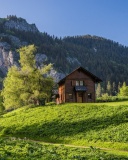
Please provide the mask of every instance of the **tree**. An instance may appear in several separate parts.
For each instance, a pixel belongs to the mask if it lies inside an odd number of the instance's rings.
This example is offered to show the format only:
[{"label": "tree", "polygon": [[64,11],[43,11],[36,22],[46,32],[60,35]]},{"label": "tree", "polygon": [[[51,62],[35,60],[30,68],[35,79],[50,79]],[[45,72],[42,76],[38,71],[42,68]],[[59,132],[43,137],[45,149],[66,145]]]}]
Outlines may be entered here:
[{"label": "tree", "polygon": [[4,88],[2,92],[2,93],[4,100],[4,105],[6,109],[17,108],[27,105],[32,104],[36,105],[40,105],[42,100],[46,99],[47,97],[47,100],[50,96],[53,84],[53,80],[52,78],[47,76],[50,69],[51,69],[52,65],[50,64],[46,66],[44,66],[41,70],[37,69],[35,62],[34,54],[36,51],[36,47],[33,45],[28,45],[30,46],[22,47],[23,48],[19,49],[20,57],[20,61],[21,68],[14,66],[9,69],[7,76],[4,81]]},{"label": "tree", "polygon": [[96,90],[96,95],[97,99],[99,97],[101,97],[102,93],[102,89],[100,83],[98,83]]},{"label": "tree", "polygon": [[122,87],[120,87],[119,94],[117,95],[122,96],[128,96],[128,85],[127,87],[125,82],[124,81]]},{"label": "tree", "polygon": [[1,94],[1,91],[0,94],[0,115],[3,113],[5,108],[4,109],[3,102],[3,98]]},{"label": "tree", "polygon": [[107,92],[110,97],[111,95],[111,91],[112,93],[111,88],[112,88],[111,85],[110,81],[108,81],[107,86]]},{"label": "tree", "polygon": [[118,93],[119,93],[121,86],[121,82],[119,82],[118,85]]},{"label": "tree", "polygon": [[34,58],[34,54],[36,51],[36,47],[33,46],[35,45],[30,45],[27,47],[23,47],[18,50],[18,51],[20,54],[20,60],[19,61],[21,66],[21,70],[24,72],[31,72],[36,69],[35,59]]},{"label": "tree", "polygon": [[116,89],[116,85],[114,81],[112,84],[112,94],[114,97],[117,93]]}]

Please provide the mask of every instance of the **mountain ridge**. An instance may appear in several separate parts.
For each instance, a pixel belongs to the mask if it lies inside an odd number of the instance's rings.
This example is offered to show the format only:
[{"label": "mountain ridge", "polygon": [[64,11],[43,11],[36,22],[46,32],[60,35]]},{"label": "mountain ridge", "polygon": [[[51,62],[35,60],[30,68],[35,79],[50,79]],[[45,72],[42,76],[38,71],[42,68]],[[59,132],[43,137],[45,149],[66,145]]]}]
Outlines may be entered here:
[{"label": "mountain ridge", "polygon": [[[46,60],[44,64],[52,63],[56,71],[63,74],[63,76],[68,74],[77,67],[81,66],[88,70],[97,76],[99,76],[103,80],[105,85],[108,81],[115,82],[117,86],[119,82],[123,83],[124,80],[128,83],[128,47],[122,45],[117,42],[101,37],[88,35],[78,36],[68,36],[63,38],[59,38],[55,36],[51,36],[45,32],[43,33],[38,30],[35,24],[31,26],[34,26],[34,30],[30,29],[31,25],[27,23],[26,19],[20,18],[15,17],[17,16],[9,16],[5,19],[0,18],[0,47],[4,47],[5,41],[10,47],[9,51],[10,49],[16,56],[15,60],[15,64],[18,60],[18,54],[15,49],[25,45],[34,44],[37,46],[37,52],[46,56]],[[10,20],[10,24],[13,24],[12,21],[16,22],[15,24],[20,25],[17,27],[5,27],[5,24],[9,23]],[[22,26],[28,26],[24,30]],[[7,68],[11,66],[6,66]],[[1,71],[1,65],[0,68]],[[38,58],[39,60],[39,55]]]}]

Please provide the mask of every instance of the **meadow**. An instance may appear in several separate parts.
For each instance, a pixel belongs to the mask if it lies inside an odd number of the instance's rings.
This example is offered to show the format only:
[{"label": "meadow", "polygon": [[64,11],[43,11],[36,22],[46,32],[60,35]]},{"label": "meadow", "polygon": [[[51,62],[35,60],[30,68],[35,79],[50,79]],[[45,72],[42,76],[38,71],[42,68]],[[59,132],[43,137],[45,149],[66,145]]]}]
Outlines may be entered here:
[{"label": "meadow", "polygon": [[113,159],[120,160],[127,160],[127,157],[122,155],[123,156],[116,155],[102,151],[102,150],[91,147],[89,148],[83,148],[69,147],[61,145],[54,145],[41,143],[28,140],[24,139],[17,139],[13,137],[11,138],[0,138],[0,160],[67,160],[65,159],[70,160],[115,160]]},{"label": "meadow", "polygon": [[[86,158],[85,155],[90,155],[95,152],[97,156],[101,154],[107,159],[107,156],[111,157],[116,156],[115,160],[118,158],[123,159],[128,158],[128,101],[123,102],[96,103],[95,103],[86,104],[82,103],[81,104],[75,103],[70,104],[54,105],[49,105],[37,107],[30,108],[30,106],[26,106],[22,108],[13,111],[0,116],[0,135],[2,140],[4,136],[5,137],[13,137],[20,138],[24,139],[24,137],[29,140],[37,140],[41,142],[60,143],[58,144],[62,144],[58,146],[51,145],[47,145],[47,151],[50,148],[59,147],[57,148],[62,150],[58,152],[70,152],[66,155],[77,153],[77,151],[73,152],[74,148],[69,148],[62,146],[63,144],[68,144],[81,147],[79,148],[75,148],[76,151],[78,149],[78,153],[84,154],[84,158]],[[23,140],[24,144],[21,150],[27,145]],[[88,149],[82,148],[82,146],[90,147]],[[29,142],[31,146],[35,146],[30,143],[35,143],[33,142]],[[100,150],[94,148],[102,148]],[[43,144],[36,144],[44,146]],[[16,141],[12,142],[17,144]],[[96,156],[93,155],[92,158]],[[1,147],[0,150],[1,153]]]}]

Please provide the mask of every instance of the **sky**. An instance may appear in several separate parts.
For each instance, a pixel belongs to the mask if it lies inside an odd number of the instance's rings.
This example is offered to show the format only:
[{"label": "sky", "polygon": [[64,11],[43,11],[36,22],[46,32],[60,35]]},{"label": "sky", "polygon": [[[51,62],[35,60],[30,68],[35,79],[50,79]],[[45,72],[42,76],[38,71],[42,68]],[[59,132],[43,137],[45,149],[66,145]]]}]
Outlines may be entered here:
[{"label": "sky", "polygon": [[5,18],[9,15],[16,15],[17,17],[21,17],[25,19],[30,24],[35,23],[40,32],[46,32],[51,35],[59,37],[71,36],[84,35],[92,35],[98,36],[112,40],[128,47],[128,0],[0,0],[0,18]]}]

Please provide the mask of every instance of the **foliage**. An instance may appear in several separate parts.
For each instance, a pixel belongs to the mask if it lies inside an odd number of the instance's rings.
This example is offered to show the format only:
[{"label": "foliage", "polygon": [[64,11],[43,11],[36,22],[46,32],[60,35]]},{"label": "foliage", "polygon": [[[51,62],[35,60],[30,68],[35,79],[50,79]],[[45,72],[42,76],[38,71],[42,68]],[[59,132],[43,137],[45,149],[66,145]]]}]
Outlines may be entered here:
[{"label": "foliage", "polygon": [[96,95],[97,99],[99,97],[101,97],[102,93],[102,89],[100,83],[98,83],[96,90]]},{"label": "foliage", "polygon": [[116,86],[115,82],[112,83],[111,92],[113,96],[116,96],[118,91],[118,86]]},{"label": "foliage", "polygon": [[108,153],[92,147],[88,148],[64,147],[66,146],[59,145],[57,146],[53,145],[41,144],[41,143],[28,140],[24,139],[17,139],[13,137],[14,138],[0,138],[0,144],[1,142],[0,149],[0,159],[3,160],[8,160],[12,159],[19,160],[51,160],[49,159],[56,160],[66,160],[64,159],[73,160],[104,160],[102,159],[109,160],[115,159],[118,160],[122,160],[120,159],[126,160],[127,158],[126,156],[122,156],[111,154]]},{"label": "foliage", "polygon": [[96,99],[96,102],[117,102],[124,101],[128,101],[128,96],[108,96],[107,92],[106,94],[104,94],[100,97]]},{"label": "foliage", "polygon": [[20,61],[21,68],[23,72],[31,72],[35,70],[36,68],[35,60],[34,58],[34,54],[36,51],[36,47],[34,45],[31,45],[23,47],[18,50],[20,54],[20,58],[19,63]]},{"label": "foliage", "polygon": [[34,46],[35,45],[29,45],[29,46],[19,49],[20,55],[20,60],[21,68],[14,66],[9,69],[7,76],[4,81],[4,88],[2,92],[2,94],[4,98],[4,105],[6,109],[17,108],[21,107],[25,105],[33,104],[38,105],[40,104],[42,99],[48,99],[50,95],[51,89],[53,84],[53,80],[49,77],[46,77],[46,75],[50,69],[51,68],[51,64],[50,64],[39,70],[36,67],[34,56],[34,51],[35,53],[36,49]]},{"label": "foliage", "polygon": [[107,86],[107,92],[109,96],[111,96],[112,90],[111,86],[110,81],[108,81]]},{"label": "foliage", "polygon": [[127,87],[125,81],[119,91],[119,94],[117,95],[122,96],[128,96],[128,85]]},{"label": "foliage", "polygon": [[[123,83],[123,84],[119,82],[117,86],[115,82],[112,82],[108,81],[105,86],[105,84],[98,83],[98,85],[96,85],[96,98],[105,99],[106,102],[107,99],[111,99],[111,96],[115,96],[114,97],[118,95],[118,96],[122,96],[126,97],[127,95],[126,82]],[[120,89],[122,93],[120,94],[119,95]],[[123,88],[124,83],[125,85]],[[124,91],[124,95],[123,93]]]},{"label": "foliage", "polygon": [[52,105],[51,106],[31,108],[25,107],[19,109],[3,115],[0,119],[0,134],[4,136],[9,135],[19,137],[27,137],[27,138],[40,140],[48,142],[62,143],[73,144],[83,146],[95,146],[112,148],[124,150],[128,150],[127,141],[128,143],[128,122],[127,124],[128,119],[127,114],[128,116],[128,101],[124,102],[106,103],[77,104],[75,103],[72,104]]},{"label": "foliage", "polygon": [[106,101],[108,101],[110,96],[109,97],[108,93],[104,93],[102,96],[102,100],[105,102]]}]

